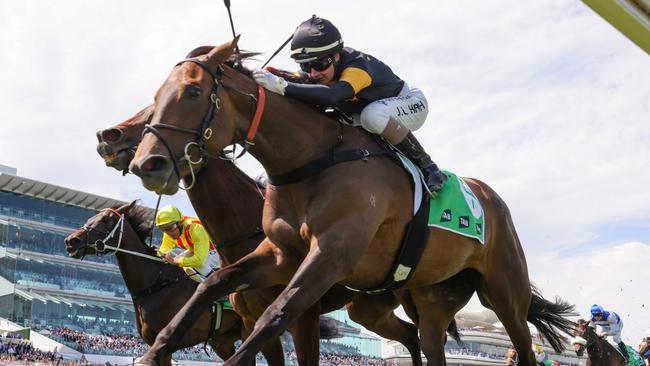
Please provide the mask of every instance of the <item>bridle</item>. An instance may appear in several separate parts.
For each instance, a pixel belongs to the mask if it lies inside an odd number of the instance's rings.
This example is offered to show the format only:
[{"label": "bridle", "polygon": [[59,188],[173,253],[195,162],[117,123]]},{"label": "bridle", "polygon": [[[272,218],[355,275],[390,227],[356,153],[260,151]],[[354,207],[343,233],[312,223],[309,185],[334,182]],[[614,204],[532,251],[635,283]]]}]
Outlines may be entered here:
[{"label": "bridle", "polygon": [[[164,262],[161,258],[154,256],[142,253],[121,248],[122,241],[124,230],[125,215],[114,209],[107,208],[100,211],[98,215],[102,215],[105,212],[110,212],[116,215],[119,219],[111,230],[108,232],[83,224],[82,228],[86,233],[86,240],[85,247],[94,249],[97,255],[112,255],[121,252],[160,262]],[[89,234],[93,231],[105,236],[103,239],[99,239],[91,243]],[[117,235],[117,243],[115,247],[107,244],[116,237]],[[111,250],[110,252],[106,250]]]},{"label": "bridle", "polygon": [[[254,143],[253,141],[257,131],[265,105],[265,92],[263,87],[258,86],[258,91],[259,99],[251,93],[247,93],[232,87],[226,86],[221,79],[223,70],[220,66],[214,73],[206,63],[197,59],[193,58],[180,61],[174,66],[176,67],[188,62],[198,65],[210,75],[213,81],[213,85],[210,97],[210,106],[206,114],[203,118],[200,129],[191,129],[177,126],[166,123],[146,124],[143,132],[143,136],[149,132],[155,135],[162,143],[165,147],[173,163],[174,171],[179,181],[182,179],[178,165],[170,146],[161,134],[160,129],[165,129],[195,136],[195,140],[187,143],[183,150],[183,155],[178,161],[186,161],[190,168],[191,182],[187,187],[181,189],[189,190],[194,186],[196,179],[193,166],[200,165],[204,162],[206,158],[219,158],[234,161],[238,159],[246,153]],[[251,122],[244,145],[243,151],[237,156],[230,158],[223,156],[216,156],[212,155],[207,152],[207,141],[213,136],[213,131],[210,127],[211,122],[217,117],[220,110],[219,86],[250,98],[253,103],[256,107]],[[189,153],[190,148],[195,147],[199,150],[199,160],[193,161]]]}]

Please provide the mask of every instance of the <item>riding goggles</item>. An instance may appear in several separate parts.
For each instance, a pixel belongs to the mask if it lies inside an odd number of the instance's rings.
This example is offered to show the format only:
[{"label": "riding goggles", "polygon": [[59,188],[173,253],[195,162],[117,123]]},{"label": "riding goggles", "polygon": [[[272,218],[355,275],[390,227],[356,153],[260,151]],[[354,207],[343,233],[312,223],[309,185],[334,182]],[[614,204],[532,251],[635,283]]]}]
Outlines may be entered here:
[{"label": "riding goggles", "polygon": [[334,62],[333,57],[329,56],[327,57],[308,62],[301,63],[299,64],[302,71],[309,73],[312,69],[316,71],[321,72],[327,69]]},{"label": "riding goggles", "polygon": [[175,228],[177,224],[176,222],[175,222],[164,225],[158,227],[164,232],[168,232]]}]

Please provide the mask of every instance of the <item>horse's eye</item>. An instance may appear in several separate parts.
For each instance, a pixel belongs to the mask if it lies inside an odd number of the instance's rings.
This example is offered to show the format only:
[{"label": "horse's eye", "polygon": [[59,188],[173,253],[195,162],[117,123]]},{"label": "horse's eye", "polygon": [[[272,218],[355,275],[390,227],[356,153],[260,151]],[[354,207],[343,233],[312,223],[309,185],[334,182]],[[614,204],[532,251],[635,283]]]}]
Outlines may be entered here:
[{"label": "horse's eye", "polygon": [[186,95],[190,98],[195,99],[199,97],[201,95],[202,91],[200,87],[196,86],[188,86],[186,90]]}]

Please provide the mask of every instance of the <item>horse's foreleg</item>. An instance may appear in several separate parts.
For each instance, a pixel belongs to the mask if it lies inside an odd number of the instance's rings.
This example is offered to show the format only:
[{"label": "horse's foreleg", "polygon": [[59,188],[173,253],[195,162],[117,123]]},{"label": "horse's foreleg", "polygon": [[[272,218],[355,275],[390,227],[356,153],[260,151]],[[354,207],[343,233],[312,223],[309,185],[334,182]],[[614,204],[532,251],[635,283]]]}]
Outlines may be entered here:
[{"label": "horse's foreleg", "polygon": [[363,325],[366,328],[385,338],[397,341],[406,347],[411,356],[413,365],[418,366],[422,365],[418,333],[417,327],[413,324],[398,318],[392,311],[399,305],[395,296],[391,293],[385,294],[377,295],[359,294],[346,307],[351,320]]},{"label": "horse's foreleg", "polygon": [[[258,320],[252,334],[242,345],[231,359],[225,362],[223,366],[243,365],[253,359],[263,343],[270,338],[278,336],[306,310],[310,307],[335,283],[341,281],[352,266],[349,263],[350,256],[342,255],[348,249],[341,245],[332,245],[323,241],[313,240],[310,251],[296,273],[287,286],[278,297],[266,310]],[[342,244],[350,244],[350,241]]]},{"label": "horse's foreleg", "polygon": [[255,251],[238,261],[211,274],[208,279],[199,285],[193,295],[168,324],[158,335],[154,343],[137,364],[142,365],[157,365],[162,358],[174,352],[178,347],[179,343],[187,332],[197,320],[203,310],[209,307],[213,302],[226,295],[237,290],[251,289],[271,286],[286,280],[282,275],[287,272],[280,268],[273,254],[263,242]]},{"label": "horse's foreleg", "polygon": [[306,311],[291,325],[290,330],[292,335],[299,366],[319,365],[320,345],[320,302],[317,302]]}]

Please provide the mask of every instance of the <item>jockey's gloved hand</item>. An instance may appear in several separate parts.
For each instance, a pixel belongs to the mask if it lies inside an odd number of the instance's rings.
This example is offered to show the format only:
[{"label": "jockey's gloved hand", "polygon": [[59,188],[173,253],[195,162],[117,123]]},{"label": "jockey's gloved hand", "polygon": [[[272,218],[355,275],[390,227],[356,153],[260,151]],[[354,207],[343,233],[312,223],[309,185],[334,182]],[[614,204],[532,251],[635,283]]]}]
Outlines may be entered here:
[{"label": "jockey's gloved hand", "polygon": [[287,86],[287,81],[282,78],[277,76],[266,70],[257,68],[253,71],[252,76],[259,85],[272,92],[282,95],[284,95],[285,89]]}]

